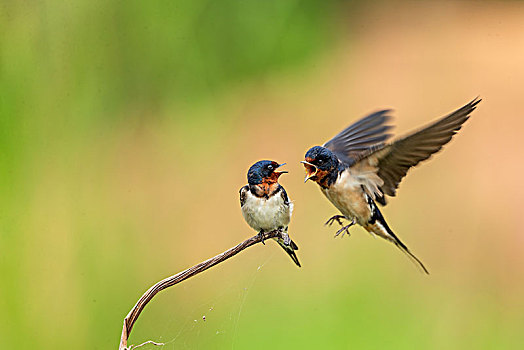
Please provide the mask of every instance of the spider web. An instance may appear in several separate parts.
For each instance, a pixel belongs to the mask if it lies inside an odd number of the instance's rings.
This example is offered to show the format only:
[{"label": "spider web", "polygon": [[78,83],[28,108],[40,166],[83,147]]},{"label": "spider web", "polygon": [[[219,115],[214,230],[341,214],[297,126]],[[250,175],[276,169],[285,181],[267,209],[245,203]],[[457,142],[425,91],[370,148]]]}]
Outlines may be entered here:
[{"label": "spider web", "polygon": [[[216,348],[228,348],[235,349],[239,326],[246,303],[258,277],[263,273],[264,267],[277,253],[275,247],[263,262],[256,269],[242,272],[246,276],[230,281],[226,281],[212,290],[204,296],[200,296],[180,306],[180,296],[174,296],[178,300],[177,304],[169,309],[175,315],[168,317],[169,321],[162,324],[158,321],[150,320],[150,323],[155,322],[158,331],[148,335],[148,339],[140,341],[136,340],[131,343],[139,344],[149,339],[164,345],[145,344],[139,349],[181,349]],[[184,293],[190,293],[194,286],[185,287]],[[139,338],[143,338],[145,333],[141,332]],[[161,300],[156,303],[166,305]],[[207,273],[213,273],[211,268]],[[184,288],[182,283],[178,288]]]}]

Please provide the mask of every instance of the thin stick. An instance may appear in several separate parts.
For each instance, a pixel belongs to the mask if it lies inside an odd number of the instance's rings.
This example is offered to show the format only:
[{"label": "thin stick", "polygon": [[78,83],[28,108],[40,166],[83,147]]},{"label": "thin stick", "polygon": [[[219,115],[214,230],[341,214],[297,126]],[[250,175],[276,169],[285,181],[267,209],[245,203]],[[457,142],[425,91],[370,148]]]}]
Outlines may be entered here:
[{"label": "thin stick", "polygon": [[[261,236],[256,235],[234,247],[216,256],[198,264],[179,273],[171,276],[158,282],[145,292],[128,314],[124,319],[119,350],[131,350],[127,346],[128,339],[134,324],[145,307],[157,293],[167,288],[175,285],[204,271],[232,257],[247,248],[262,241]],[[271,238],[278,237],[283,238],[280,230],[276,230],[264,234],[264,240]]]}]

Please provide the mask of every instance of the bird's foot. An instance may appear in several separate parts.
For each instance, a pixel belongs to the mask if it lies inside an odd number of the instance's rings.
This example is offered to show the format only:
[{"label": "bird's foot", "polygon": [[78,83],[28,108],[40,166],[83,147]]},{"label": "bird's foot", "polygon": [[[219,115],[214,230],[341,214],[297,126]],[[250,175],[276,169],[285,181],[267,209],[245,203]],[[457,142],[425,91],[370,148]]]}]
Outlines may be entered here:
[{"label": "bird's foot", "polygon": [[348,225],[344,226],[336,232],[334,236],[335,238],[341,234],[342,234],[342,238],[346,233],[349,237],[350,235],[349,228],[355,224],[356,222],[356,221],[353,217],[353,220]]},{"label": "bird's foot", "polygon": [[263,230],[261,230],[258,235],[259,235],[260,238],[263,245],[264,244],[265,246],[265,241],[264,239],[265,235]]},{"label": "bird's foot", "polygon": [[324,225],[328,226],[332,226],[332,225],[335,221],[341,226],[343,226],[341,219],[345,219],[345,216],[341,215],[335,215],[328,219]]}]

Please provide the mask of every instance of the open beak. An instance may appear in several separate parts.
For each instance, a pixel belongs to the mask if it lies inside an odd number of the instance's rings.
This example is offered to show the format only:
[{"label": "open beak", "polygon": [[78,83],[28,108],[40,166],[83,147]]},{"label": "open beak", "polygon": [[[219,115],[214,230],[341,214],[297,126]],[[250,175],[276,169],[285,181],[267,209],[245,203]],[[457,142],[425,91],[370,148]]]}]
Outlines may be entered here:
[{"label": "open beak", "polygon": [[[274,171],[274,172],[277,176],[277,177],[285,173],[288,173],[288,171]],[[281,163],[283,164],[279,164],[277,168],[277,169],[287,164],[285,163]]]},{"label": "open beak", "polygon": [[306,161],[301,161],[301,162],[304,166],[306,170],[306,174],[305,178],[304,183],[311,179],[312,178],[317,174],[318,170],[318,168],[313,164]]}]

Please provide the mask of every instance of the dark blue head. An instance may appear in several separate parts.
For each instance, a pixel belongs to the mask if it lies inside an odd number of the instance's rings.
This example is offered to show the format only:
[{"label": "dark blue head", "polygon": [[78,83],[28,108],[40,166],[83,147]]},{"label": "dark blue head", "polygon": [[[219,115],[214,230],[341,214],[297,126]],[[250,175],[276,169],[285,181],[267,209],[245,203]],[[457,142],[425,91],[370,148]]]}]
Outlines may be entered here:
[{"label": "dark blue head", "polygon": [[338,170],[339,161],[335,154],[328,149],[324,147],[318,146],[314,146],[308,150],[305,156],[305,161],[302,161],[307,172],[305,181],[311,179],[315,181],[320,183],[327,175],[331,174],[334,170]]},{"label": "dark blue head", "polygon": [[256,185],[260,184],[264,182],[269,183],[273,183],[277,182],[280,175],[288,171],[277,171],[275,170],[282,166],[286,164],[284,163],[280,164],[274,161],[264,160],[257,162],[250,167],[247,174],[248,183],[251,185]]}]

